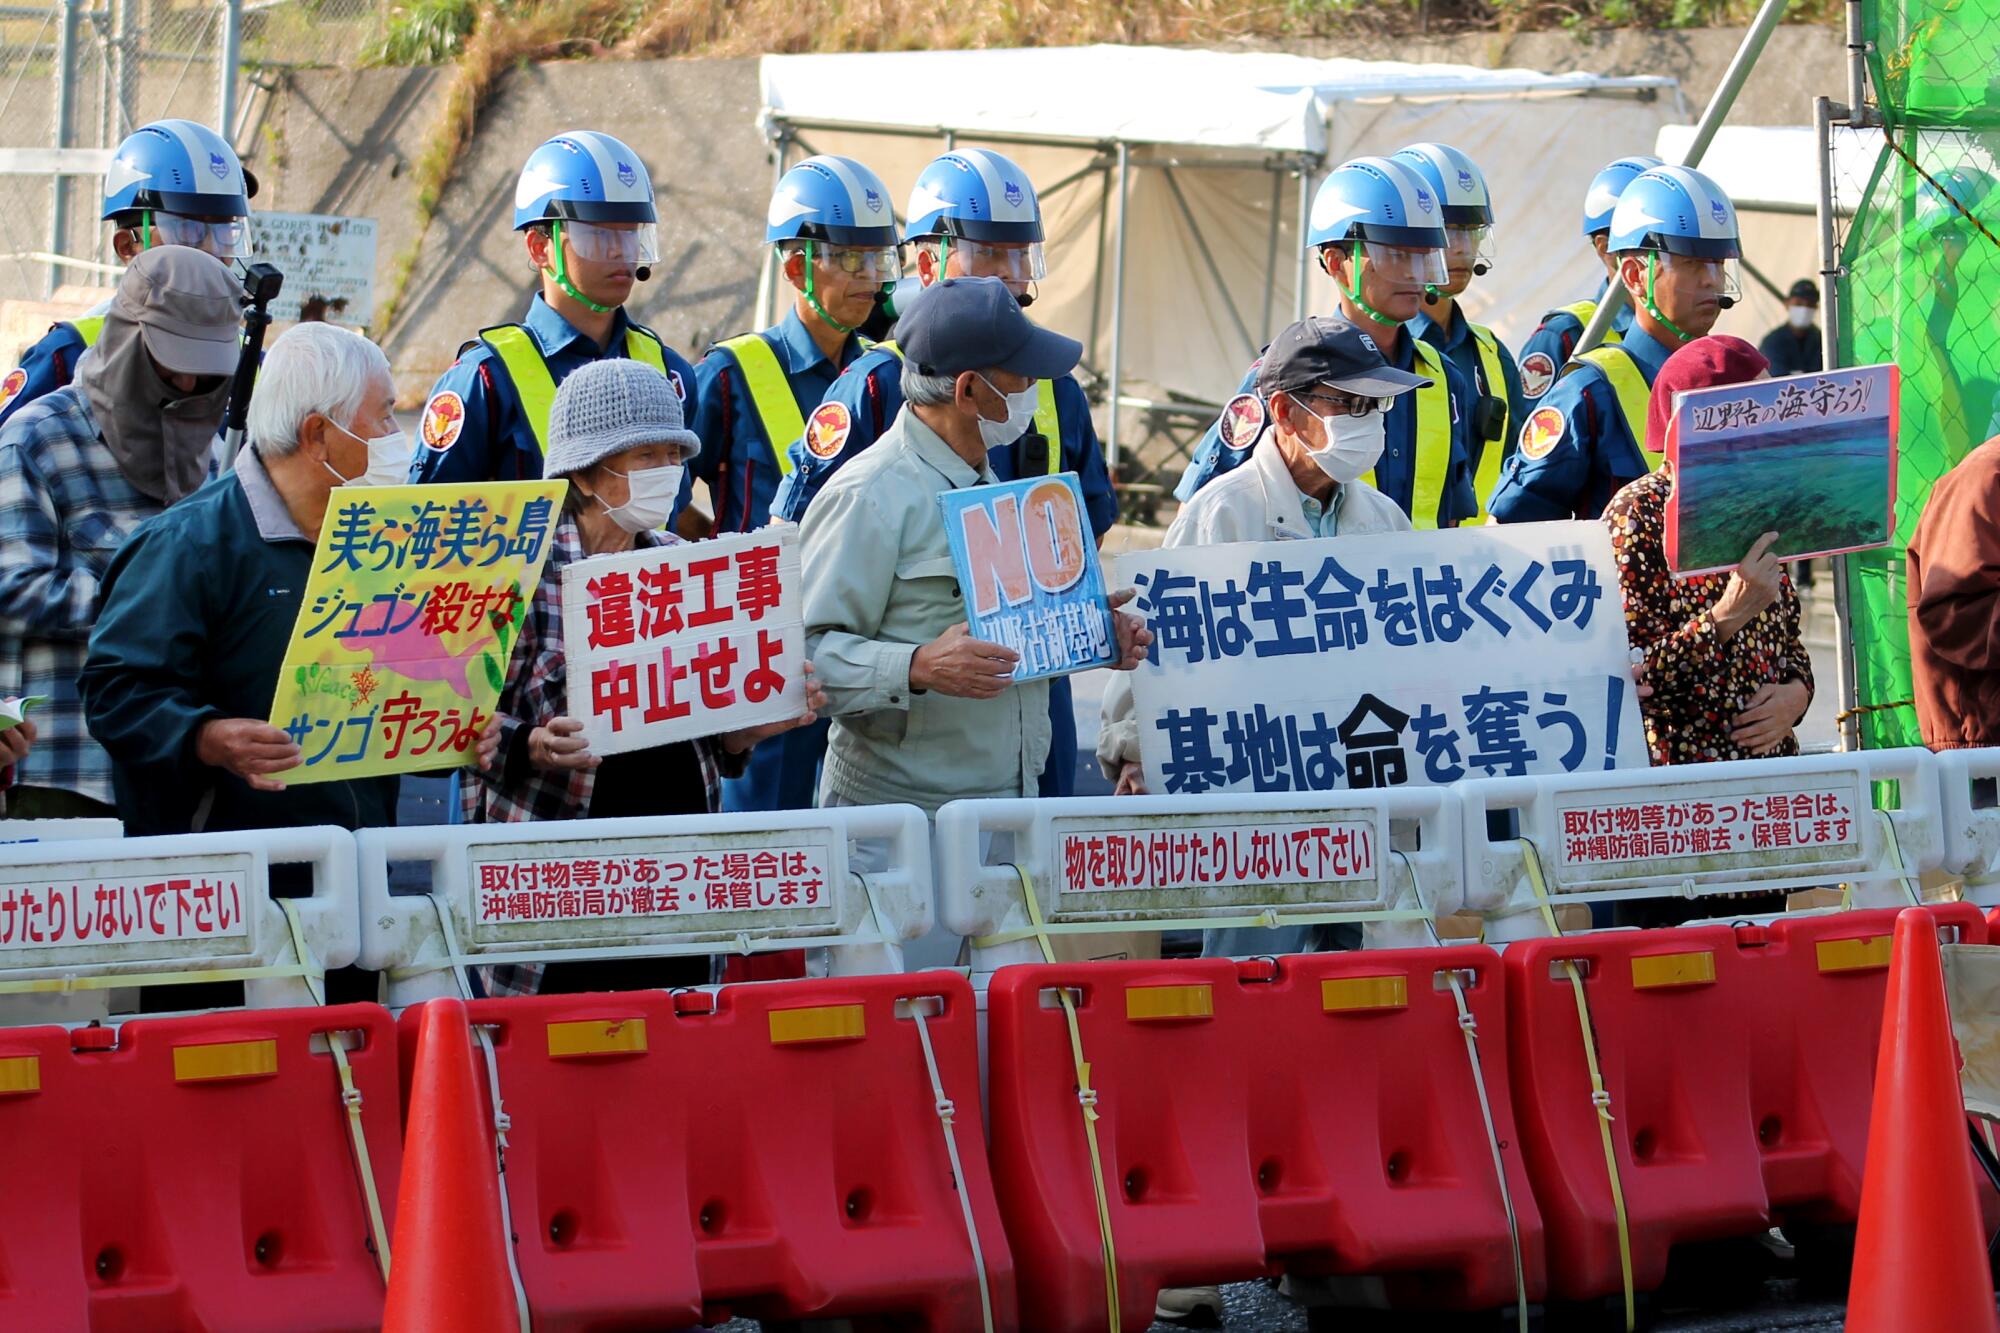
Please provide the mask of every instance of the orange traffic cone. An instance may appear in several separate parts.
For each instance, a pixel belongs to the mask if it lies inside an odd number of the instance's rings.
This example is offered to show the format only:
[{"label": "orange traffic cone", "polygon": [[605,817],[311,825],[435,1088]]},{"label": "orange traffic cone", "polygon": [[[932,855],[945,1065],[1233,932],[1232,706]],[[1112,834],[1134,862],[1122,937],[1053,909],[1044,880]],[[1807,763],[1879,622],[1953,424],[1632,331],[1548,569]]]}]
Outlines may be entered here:
[{"label": "orange traffic cone", "polygon": [[1895,927],[1846,1326],[1850,1333],[1973,1333],[2000,1330],[1983,1229],[1972,1177],[1967,1126],[1957,1073],[1958,1061],[1948,1013],[1935,920],[1926,910],[1912,908],[1899,913]]},{"label": "orange traffic cone", "polygon": [[519,1329],[519,1316],[511,1279],[493,1149],[483,1125],[466,1008],[459,999],[434,999],[425,1005],[418,1039],[393,1244],[384,1333],[499,1333]]}]

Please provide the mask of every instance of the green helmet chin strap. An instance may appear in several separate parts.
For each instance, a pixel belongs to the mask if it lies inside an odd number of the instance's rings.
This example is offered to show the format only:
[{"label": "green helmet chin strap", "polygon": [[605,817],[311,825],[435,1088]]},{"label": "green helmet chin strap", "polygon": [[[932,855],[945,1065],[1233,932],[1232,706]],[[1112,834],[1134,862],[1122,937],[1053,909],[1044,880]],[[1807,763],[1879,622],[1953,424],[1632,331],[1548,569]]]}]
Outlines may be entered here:
[{"label": "green helmet chin strap", "polygon": [[804,261],[806,282],[804,290],[805,297],[814,312],[829,326],[844,334],[853,332],[854,326],[843,323],[833,317],[824,307],[817,297],[814,274],[814,242],[809,239],[805,241]]},{"label": "green helmet chin strap", "polygon": [[1655,285],[1658,267],[1658,252],[1649,250],[1647,254],[1647,279],[1645,293],[1645,309],[1652,318],[1670,332],[1684,344],[1693,341],[1693,337],[1677,326],[1662,312],[1655,299]]},{"label": "green helmet chin strap", "polygon": [[616,308],[592,301],[579,290],[568,276],[562,247],[562,224],[560,218],[551,221],[551,241],[555,259],[554,270],[543,269],[544,275],[553,278],[562,291],[578,302],[596,313],[607,313]]},{"label": "green helmet chin strap", "polygon": [[141,217],[141,251],[152,248],[152,210],[143,210]]},{"label": "green helmet chin strap", "polygon": [[1377,310],[1365,300],[1361,293],[1360,262],[1365,241],[1357,240],[1351,253],[1351,270],[1353,275],[1347,293],[1356,306],[1371,319],[1384,326],[1395,326],[1401,322],[1393,317]]}]

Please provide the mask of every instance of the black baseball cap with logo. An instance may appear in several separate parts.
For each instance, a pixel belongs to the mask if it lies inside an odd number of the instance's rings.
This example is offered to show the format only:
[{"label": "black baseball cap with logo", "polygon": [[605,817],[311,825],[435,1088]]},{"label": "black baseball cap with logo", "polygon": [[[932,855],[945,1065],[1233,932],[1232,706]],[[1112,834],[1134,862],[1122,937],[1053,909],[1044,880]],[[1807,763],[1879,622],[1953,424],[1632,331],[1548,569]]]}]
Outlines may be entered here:
[{"label": "black baseball cap with logo", "polygon": [[1373,337],[1350,322],[1335,316],[1315,315],[1286,327],[1266,349],[1258,371],[1255,389],[1264,400],[1280,390],[1293,393],[1326,385],[1358,397],[1388,398],[1433,384],[1431,379],[1390,366]]}]

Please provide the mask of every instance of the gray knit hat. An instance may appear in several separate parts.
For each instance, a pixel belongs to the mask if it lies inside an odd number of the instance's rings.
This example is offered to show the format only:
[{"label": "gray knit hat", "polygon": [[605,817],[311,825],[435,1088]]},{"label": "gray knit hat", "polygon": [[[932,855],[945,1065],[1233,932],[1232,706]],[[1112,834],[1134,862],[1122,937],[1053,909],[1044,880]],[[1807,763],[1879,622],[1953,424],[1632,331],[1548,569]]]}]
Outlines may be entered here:
[{"label": "gray knit hat", "polygon": [[563,380],[552,404],[543,472],[550,477],[572,475],[623,451],[650,444],[677,445],[689,460],[700,451],[700,438],[686,428],[680,394],[666,375],[642,362],[623,358],[605,358],[576,369]]}]

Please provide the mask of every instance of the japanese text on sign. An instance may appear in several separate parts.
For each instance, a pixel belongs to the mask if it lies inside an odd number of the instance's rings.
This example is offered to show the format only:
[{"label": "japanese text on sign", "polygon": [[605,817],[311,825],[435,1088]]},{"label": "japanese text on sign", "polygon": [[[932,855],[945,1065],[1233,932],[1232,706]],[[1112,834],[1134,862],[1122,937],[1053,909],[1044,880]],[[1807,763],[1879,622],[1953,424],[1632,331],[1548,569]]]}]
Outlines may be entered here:
[{"label": "japanese text on sign", "polygon": [[1663,800],[1639,800],[1561,808],[1561,862],[1566,865],[1590,865],[1797,849],[1856,848],[1859,841],[1854,794],[1846,789]]},{"label": "japanese text on sign", "polygon": [[1301,884],[1375,878],[1376,872],[1375,830],[1369,824],[1324,821],[1284,826],[1241,825],[1167,828],[1144,831],[1089,829],[1064,830],[1061,837],[1063,892],[1080,893],[1149,889],[1181,889]]},{"label": "japanese text on sign", "polygon": [[571,715],[583,718],[590,749],[603,756],[795,717],[805,711],[803,619],[796,526],[776,523],[757,532],[692,544],[662,545],[573,563],[563,570],[563,611]]},{"label": "japanese text on sign", "polygon": [[1869,416],[1871,399],[1881,392],[1882,378],[1871,368],[1858,372],[1796,377],[1779,382],[1769,395],[1749,395],[1691,406],[1690,423],[1696,432],[1734,432],[1744,428],[1786,422]]},{"label": "japanese text on sign", "polygon": [[255,258],[275,264],[285,276],[283,287],[269,308],[274,321],[293,322],[310,315],[353,327],[366,327],[374,321],[373,292],[378,229],[375,219],[325,215],[265,212],[253,210],[249,221]]},{"label": "japanese text on sign", "polygon": [[1109,607],[1094,541],[1085,522],[1081,485],[1072,473],[945,491],[939,497],[953,561],[965,600],[968,630],[973,637],[1004,645],[1020,656],[1012,675],[1016,682],[1047,678],[1107,664],[1115,654]]},{"label": "japanese text on sign", "polygon": [[0,949],[29,949],[246,937],[244,877],[232,874],[205,874],[182,877],[0,884]]},{"label": "japanese text on sign", "polygon": [[743,850],[708,849],[699,851],[486,861],[475,866],[476,920],[480,925],[641,917],[686,917],[754,911],[820,909],[832,903],[829,858],[825,847],[778,847]]},{"label": "japanese text on sign", "polygon": [[1153,653],[1133,676],[1143,762],[1153,790],[1174,793],[1240,790],[1281,791],[1447,784],[1463,778],[1605,769],[1643,762],[1644,750],[1608,536],[1598,524],[1570,523],[1228,546],[1167,548],[1123,557],[1115,573],[1140,589],[1132,609],[1145,616],[1154,636]]},{"label": "japanese text on sign", "polygon": [[562,482],[521,482],[462,487],[341,488],[332,495],[269,717],[302,748],[304,765],[285,774],[287,783],[335,780],[454,766],[469,761],[479,735],[489,720],[543,562],[565,488]]}]

